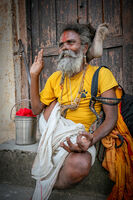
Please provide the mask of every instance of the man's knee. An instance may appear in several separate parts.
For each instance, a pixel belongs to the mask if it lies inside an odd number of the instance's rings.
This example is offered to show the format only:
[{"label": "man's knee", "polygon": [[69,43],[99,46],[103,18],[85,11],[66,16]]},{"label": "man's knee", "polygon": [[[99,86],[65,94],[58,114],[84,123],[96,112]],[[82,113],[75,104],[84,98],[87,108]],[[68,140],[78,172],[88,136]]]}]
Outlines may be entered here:
[{"label": "man's knee", "polygon": [[68,166],[68,170],[69,176],[73,178],[74,180],[74,178],[78,178],[78,177],[82,179],[83,178],[88,175],[89,172],[91,167],[91,155],[87,152],[83,153],[73,153],[69,154],[69,159],[67,164]]},{"label": "man's knee", "polygon": [[59,174],[58,178],[54,187],[58,189],[61,189],[71,187],[72,185],[77,183],[84,179],[88,174],[91,167],[91,156],[89,152],[84,152],[86,153],[70,153],[66,159],[64,163],[64,165],[61,170]]}]

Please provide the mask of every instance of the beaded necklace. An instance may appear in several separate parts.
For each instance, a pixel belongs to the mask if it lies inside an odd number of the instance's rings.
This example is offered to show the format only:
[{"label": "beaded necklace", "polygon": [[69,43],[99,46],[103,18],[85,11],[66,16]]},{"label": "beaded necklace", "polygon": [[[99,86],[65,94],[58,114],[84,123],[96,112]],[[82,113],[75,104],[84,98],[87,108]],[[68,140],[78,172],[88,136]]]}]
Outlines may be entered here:
[{"label": "beaded necklace", "polygon": [[85,67],[83,71],[83,73],[79,88],[79,89],[76,96],[74,100],[73,99],[71,85],[71,81],[69,77],[69,81],[70,92],[71,100],[71,104],[69,105],[63,105],[62,103],[62,99],[64,87],[63,83],[61,86],[61,91],[62,89],[61,94],[61,101],[60,105],[61,109],[60,111],[62,116],[65,117],[66,117],[66,113],[68,109],[75,110],[77,109],[81,100],[81,92],[83,89],[84,81],[86,70],[87,67]]}]

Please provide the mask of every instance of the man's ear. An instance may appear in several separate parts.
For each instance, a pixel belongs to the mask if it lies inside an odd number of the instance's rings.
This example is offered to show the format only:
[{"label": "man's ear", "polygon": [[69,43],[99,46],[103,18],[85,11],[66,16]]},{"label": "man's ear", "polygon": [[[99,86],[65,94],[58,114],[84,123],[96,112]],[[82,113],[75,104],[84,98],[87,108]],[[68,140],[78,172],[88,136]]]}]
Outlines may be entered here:
[{"label": "man's ear", "polygon": [[86,43],[83,47],[83,53],[85,56],[88,50],[88,44]]}]

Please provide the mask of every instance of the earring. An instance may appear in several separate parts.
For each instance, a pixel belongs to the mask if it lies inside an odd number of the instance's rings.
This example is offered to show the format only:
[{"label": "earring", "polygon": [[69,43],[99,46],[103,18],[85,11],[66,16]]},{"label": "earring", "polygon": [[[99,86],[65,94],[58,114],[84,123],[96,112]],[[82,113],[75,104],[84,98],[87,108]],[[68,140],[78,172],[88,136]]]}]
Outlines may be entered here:
[{"label": "earring", "polygon": [[84,60],[84,64],[86,67],[87,64],[86,55],[83,56]]}]

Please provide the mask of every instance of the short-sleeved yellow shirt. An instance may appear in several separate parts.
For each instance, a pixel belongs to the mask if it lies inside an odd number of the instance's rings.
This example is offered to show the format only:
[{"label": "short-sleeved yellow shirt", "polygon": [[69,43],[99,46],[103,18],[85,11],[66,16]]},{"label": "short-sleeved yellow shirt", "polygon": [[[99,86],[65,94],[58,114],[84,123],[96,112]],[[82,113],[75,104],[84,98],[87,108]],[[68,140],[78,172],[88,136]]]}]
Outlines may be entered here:
[{"label": "short-sleeved yellow shirt", "polygon": [[[68,77],[65,77],[63,89],[62,100],[61,102],[61,92],[62,90],[60,84],[62,74],[61,71],[57,71],[52,74],[47,81],[44,88],[41,92],[40,95],[40,101],[46,105],[49,105],[50,103],[56,99],[57,99],[59,103],[61,103],[65,105],[69,105],[74,100],[78,93],[80,85],[83,75],[83,71],[75,75],[69,79]],[[89,108],[89,104],[91,96],[91,86],[92,78],[94,73],[98,67],[99,66],[94,66],[88,65],[85,75],[84,79],[84,83],[82,91],[80,95],[81,95],[81,100],[79,106],[76,110],[72,110],[68,109],[67,113],[66,118],[71,120],[75,122],[76,123],[82,123],[85,127],[86,131],[88,131],[90,126],[94,121],[96,117]],[[118,86],[118,84],[113,75],[111,71],[106,68],[101,68],[100,73],[99,71],[98,90],[98,96],[99,96],[104,92],[114,87]],[[101,104],[97,102],[95,105],[96,112],[100,113],[101,109]]]}]

